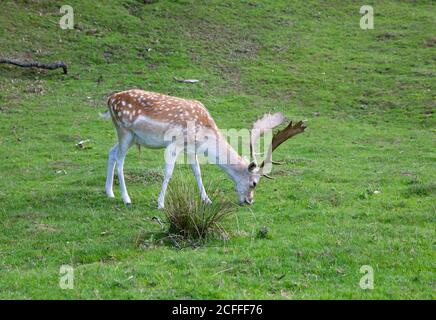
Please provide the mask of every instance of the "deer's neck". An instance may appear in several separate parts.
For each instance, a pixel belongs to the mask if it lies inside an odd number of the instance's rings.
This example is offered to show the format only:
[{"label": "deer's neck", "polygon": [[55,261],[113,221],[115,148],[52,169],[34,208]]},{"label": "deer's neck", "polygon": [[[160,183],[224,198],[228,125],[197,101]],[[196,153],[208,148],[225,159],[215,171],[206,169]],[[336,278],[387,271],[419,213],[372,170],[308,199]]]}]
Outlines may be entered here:
[{"label": "deer's neck", "polygon": [[214,158],[210,160],[216,161],[215,163],[228,174],[228,175],[235,183],[239,181],[245,173],[247,169],[249,164],[246,159],[240,156],[236,150],[229,144],[225,138],[218,134],[217,139],[217,144],[218,148],[216,148],[217,152],[210,155]]}]

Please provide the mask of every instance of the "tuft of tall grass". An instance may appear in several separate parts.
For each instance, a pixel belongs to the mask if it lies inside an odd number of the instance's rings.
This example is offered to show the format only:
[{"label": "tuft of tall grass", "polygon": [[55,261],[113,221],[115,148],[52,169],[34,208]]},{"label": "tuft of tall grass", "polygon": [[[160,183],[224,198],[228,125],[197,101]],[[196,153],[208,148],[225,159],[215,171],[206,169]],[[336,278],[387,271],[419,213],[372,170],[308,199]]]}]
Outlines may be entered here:
[{"label": "tuft of tall grass", "polygon": [[183,237],[184,239],[199,240],[203,240],[209,235],[218,233],[225,236],[227,233],[222,224],[222,221],[233,213],[234,204],[225,199],[216,186],[212,186],[212,183],[206,187],[206,191],[212,201],[211,205],[205,202],[200,199],[197,186],[195,182],[181,175],[174,177],[169,186],[166,195],[164,212],[169,228],[170,235],[175,235]]}]

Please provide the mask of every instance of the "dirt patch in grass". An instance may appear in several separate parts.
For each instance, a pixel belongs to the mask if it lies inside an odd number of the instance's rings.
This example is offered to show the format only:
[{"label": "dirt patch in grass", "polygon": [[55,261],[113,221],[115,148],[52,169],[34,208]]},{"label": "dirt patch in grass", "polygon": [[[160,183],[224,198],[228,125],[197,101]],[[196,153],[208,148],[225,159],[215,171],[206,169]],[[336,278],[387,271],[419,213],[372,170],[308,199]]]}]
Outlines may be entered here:
[{"label": "dirt patch in grass", "polygon": [[160,182],[163,180],[163,173],[162,169],[152,168],[153,169],[137,170],[130,170],[125,172],[125,180],[129,183],[150,184]]},{"label": "dirt patch in grass", "polygon": [[13,109],[14,106],[11,104],[1,104],[0,107],[0,112],[6,113],[7,112],[12,109]]},{"label": "dirt patch in grass", "polygon": [[74,145],[74,143],[76,143],[81,140],[80,137],[81,136],[76,135],[62,134],[58,134],[57,137],[61,142],[70,143]]},{"label": "dirt patch in grass", "polygon": [[338,207],[342,204],[343,200],[343,193],[339,192],[335,190],[326,190],[325,192],[319,193],[314,194],[310,200],[309,201],[309,208],[315,209],[316,208],[322,207],[323,205],[327,205],[331,207]]},{"label": "dirt patch in grass", "polygon": [[23,212],[19,212],[15,214],[10,215],[8,219],[13,222],[16,221],[21,220],[19,219],[28,220],[38,218],[44,218],[48,216],[49,214],[45,212],[41,212],[37,211],[34,212],[27,211]]},{"label": "dirt patch in grass", "polygon": [[431,183],[425,184],[421,183],[417,183],[410,186],[406,189],[405,194],[406,197],[415,196],[426,196],[435,195],[436,193],[436,183]]},{"label": "dirt patch in grass", "polygon": [[71,162],[72,161],[54,161],[50,163],[50,166],[55,170],[69,169],[72,168],[79,168],[80,166],[79,164]]},{"label": "dirt patch in grass", "polygon": [[424,41],[424,46],[427,47],[435,47],[436,45],[436,37],[431,37],[433,38],[430,38]]},{"label": "dirt patch in grass", "polygon": [[47,232],[51,233],[54,232],[58,232],[59,230],[50,225],[42,223],[34,223],[32,227],[32,231],[43,232]]},{"label": "dirt patch in grass", "polygon": [[274,170],[273,173],[274,176],[292,176],[301,175],[303,172],[303,170],[299,169],[277,169],[279,170]]},{"label": "dirt patch in grass", "polygon": [[111,44],[106,46],[102,54],[102,56],[108,64],[114,63],[118,63],[125,55],[127,51],[127,49],[123,46],[119,44]]},{"label": "dirt patch in grass", "polygon": [[256,43],[255,43],[251,40],[242,40],[237,46],[237,47],[232,50],[229,55],[232,59],[252,58],[256,57],[258,51],[258,47]]},{"label": "dirt patch in grass", "polygon": [[281,161],[287,164],[299,165],[310,164],[315,163],[315,160],[310,159],[301,157],[297,158],[291,157],[286,157],[282,160],[277,160],[280,161]]},{"label": "dirt patch in grass", "polygon": [[379,34],[376,36],[377,40],[382,41],[392,40],[397,39],[400,35],[396,33],[392,32],[386,32]]},{"label": "dirt patch in grass", "polygon": [[129,14],[137,18],[142,19],[143,19],[143,10],[145,5],[150,4],[156,3],[159,1],[157,0],[128,0],[130,1],[126,1],[123,3],[123,7],[127,10]]},{"label": "dirt patch in grass", "polygon": [[[231,88],[232,91],[241,91],[241,62],[253,59],[257,57],[259,47],[258,44],[250,34],[249,30],[245,31],[241,30],[235,30],[230,26],[223,23],[212,21],[212,18],[201,18],[193,17],[189,21],[185,18],[182,22],[185,33],[192,41],[200,46],[201,50],[190,50],[190,54],[191,60],[197,64],[209,65],[217,71],[223,80],[227,83],[226,88]],[[204,55],[200,52],[213,52],[213,55]],[[191,28],[194,24],[195,28]]]},{"label": "dirt patch in grass", "polygon": [[239,67],[231,65],[225,64],[219,64],[218,63],[217,68],[221,76],[225,81],[227,83],[227,87],[231,87],[233,91],[235,91],[240,92],[242,88],[241,85],[241,72]]},{"label": "dirt patch in grass", "polygon": [[44,87],[40,84],[36,83],[35,84],[31,84],[31,85],[24,89],[24,93],[31,94],[44,94],[46,91]]},{"label": "dirt patch in grass", "polygon": [[[17,94],[18,95],[13,95],[2,97],[1,92],[0,94],[0,112],[6,112],[12,109],[18,105],[20,105],[19,104],[21,100],[21,96]],[[8,89],[2,87],[0,89],[3,91]]]}]

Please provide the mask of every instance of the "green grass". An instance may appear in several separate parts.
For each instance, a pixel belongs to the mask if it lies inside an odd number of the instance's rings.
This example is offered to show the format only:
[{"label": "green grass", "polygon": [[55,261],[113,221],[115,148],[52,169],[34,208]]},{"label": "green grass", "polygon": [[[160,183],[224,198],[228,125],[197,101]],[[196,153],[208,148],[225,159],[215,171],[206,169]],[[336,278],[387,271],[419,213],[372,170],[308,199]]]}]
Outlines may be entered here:
[{"label": "green grass", "polygon": [[[430,1],[367,1],[375,7],[375,30],[359,29],[361,1],[304,1],[162,0],[149,4],[134,0],[100,1],[69,0],[75,11],[76,30],[61,30],[58,26],[60,1],[2,1],[0,15],[0,55],[13,58],[29,58],[42,61],[63,60],[71,67],[66,77],[60,70],[48,71],[0,65],[0,298],[51,299],[97,298],[146,299],[250,298],[295,299],[435,299],[435,293],[435,99],[435,8]],[[281,111],[294,120],[307,119],[308,130],[279,149],[275,158],[286,160],[286,165],[274,169],[275,181],[260,181],[252,208],[242,207],[225,224],[230,240],[214,240],[199,248],[178,248],[156,240],[161,230],[151,217],[163,217],[155,202],[160,188],[163,151],[143,149],[140,156],[133,148],[126,158],[127,186],[134,205],[124,206],[115,187],[116,200],[106,198],[103,192],[108,149],[117,141],[111,122],[100,121],[98,113],[105,110],[105,97],[111,92],[135,87],[203,101],[221,128],[247,128],[256,117],[267,111]],[[220,189],[234,199],[232,183],[213,165],[202,166],[204,182],[221,179]],[[75,289],[63,290],[58,286],[60,265],[67,264],[75,267]],[[375,272],[374,290],[359,289],[360,266],[371,265]],[[174,77],[201,79],[199,84],[185,84],[174,81]],[[90,139],[89,148],[81,150],[74,145],[81,139]],[[257,236],[263,227],[268,227],[268,237]],[[182,174],[190,174],[189,168],[181,166]]]}]

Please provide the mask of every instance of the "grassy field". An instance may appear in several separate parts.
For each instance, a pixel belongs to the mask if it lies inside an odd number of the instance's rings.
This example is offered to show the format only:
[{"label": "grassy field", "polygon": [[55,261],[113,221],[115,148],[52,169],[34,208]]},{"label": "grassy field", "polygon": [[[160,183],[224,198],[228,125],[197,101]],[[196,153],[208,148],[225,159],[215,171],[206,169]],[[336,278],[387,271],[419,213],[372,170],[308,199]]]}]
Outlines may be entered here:
[{"label": "grassy field", "polygon": [[[435,220],[436,166],[435,141],[436,10],[430,1],[308,1],[160,0],[150,4],[133,0],[100,1],[68,0],[75,12],[75,30],[62,30],[59,26],[61,1],[5,0],[0,3],[0,56],[45,61],[64,60],[70,67],[68,76],[59,70],[45,71],[0,64],[0,298],[49,299],[180,299],[217,298],[266,299],[435,299]],[[107,153],[117,139],[112,124],[99,119],[98,113],[106,110],[105,98],[109,93],[135,87],[203,101],[221,128],[247,128],[262,112],[283,111],[290,119],[307,119],[308,130],[279,149],[274,158],[286,161],[286,165],[274,168],[275,180],[259,182],[253,207],[239,207],[235,216],[225,221],[231,239],[210,241],[203,247],[179,249],[159,240],[161,227],[150,218],[164,216],[156,207],[163,165],[163,151],[143,149],[140,155],[132,148],[125,162],[127,185],[133,204],[125,207],[115,186],[116,200],[104,196]],[[210,165],[202,166],[204,182],[223,179],[220,188],[232,200],[236,200],[232,184],[218,168]],[[74,290],[63,290],[58,286],[60,265],[74,266]],[[362,4],[374,5],[374,30],[361,30],[359,9]],[[359,286],[363,264],[374,268],[374,290],[362,290]],[[176,82],[173,77],[200,79],[196,85]],[[90,139],[87,149],[76,148],[77,141]],[[257,236],[263,226],[270,230],[267,238]],[[182,174],[191,175],[189,167],[178,168]]]}]

